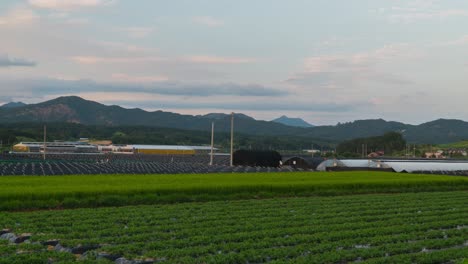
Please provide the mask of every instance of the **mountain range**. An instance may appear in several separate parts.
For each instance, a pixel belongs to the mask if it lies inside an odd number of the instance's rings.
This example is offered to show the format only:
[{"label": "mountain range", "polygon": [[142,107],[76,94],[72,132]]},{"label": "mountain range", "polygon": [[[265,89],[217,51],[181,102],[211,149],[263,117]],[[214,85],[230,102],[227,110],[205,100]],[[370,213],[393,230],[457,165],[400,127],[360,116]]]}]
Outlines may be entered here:
[{"label": "mountain range", "polygon": [[[67,96],[36,104],[20,105],[13,107],[0,106],[0,123],[20,123],[36,122],[44,123],[59,122],[104,126],[139,126],[169,128],[188,130],[207,131],[211,130],[211,122],[215,122],[215,130],[219,132],[230,132],[231,114],[216,113],[194,116],[161,111],[150,112],[138,108],[128,109],[116,105],[108,106],[74,96]],[[420,143],[435,144],[455,142],[468,139],[468,122],[458,120],[440,119],[419,125],[412,125],[380,119],[362,120],[330,126],[299,127],[268,121],[261,121],[237,112],[234,117],[235,131],[246,135],[267,136],[297,137],[315,139],[322,139],[327,141],[338,142],[350,139],[382,135],[386,132],[395,131],[402,133],[407,141],[411,143]]]}]

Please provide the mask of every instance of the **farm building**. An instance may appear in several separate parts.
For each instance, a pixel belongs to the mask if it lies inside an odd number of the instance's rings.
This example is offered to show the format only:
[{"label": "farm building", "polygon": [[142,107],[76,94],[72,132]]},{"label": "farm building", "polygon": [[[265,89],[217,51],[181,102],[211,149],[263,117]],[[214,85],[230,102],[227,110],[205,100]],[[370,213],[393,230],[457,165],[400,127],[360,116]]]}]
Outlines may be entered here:
[{"label": "farm building", "polygon": [[[46,142],[46,153],[107,153],[130,154],[143,154],[166,155],[192,155],[204,153],[208,153],[211,151],[211,147],[203,146],[187,146],[165,145],[107,145],[91,144],[87,142],[78,142]],[[12,147],[12,151],[16,153],[43,153],[44,149],[44,143],[38,142],[22,142]],[[216,147],[213,151],[217,151]]]},{"label": "farm building", "polygon": [[[85,142],[45,142],[45,148],[46,152],[51,153],[98,153],[98,147]],[[44,152],[44,142],[22,142],[13,146],[13,152],[39,153]]]},{"label": "farm building", "polygon": [[[99,151],[109,153],[117,153],[140,154],[167,155],[193,155],[197,154],[208,153],[211,151],[211,147],[207,146],[188,146],[166,145],[110,145],[108,146],[99,146]],[[215,147],[213,151],[218,151]]]},{"label": "farm building", "polygon": [[462,171],[468,171],[468,161],[446,160],[411,160],[381,159],[378,160],[374,159],[345,159],[341,160],[333,159],[322,161],[322,163],[317,167],[317,171],[334,171],[357,170],[379,170],[401,172],[439,172]]},{"label": "farm building", "polygon": [[324,160],[323,158],[307,157],[293,156],[295,157],[288,157],[283,159],[283,166],[289,166],[295,168],[307,169],[311,169],[315,170],[319,164],[321,164]]}]

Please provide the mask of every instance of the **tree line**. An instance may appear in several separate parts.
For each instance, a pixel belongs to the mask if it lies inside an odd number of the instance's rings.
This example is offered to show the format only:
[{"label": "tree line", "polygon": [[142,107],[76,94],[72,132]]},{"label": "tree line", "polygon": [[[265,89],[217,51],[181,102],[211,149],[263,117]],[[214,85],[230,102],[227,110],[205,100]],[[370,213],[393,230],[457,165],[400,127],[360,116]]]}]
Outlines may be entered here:
[{"label": "tree line", "polygon": [[366,155],[372,152],[383,152],[387,156],[392,156],[394,153],[404,151],[406,146],[406,141],[400,133],[396,132],[388,132],[381,136],[372,137],[364,138],[359,138],[342,142],[337,147],[337,152],[339,156],[348,157],[361,157],[363,154],[363,146],[364,148],[364,152]]},{"label": "tree line", "polygon": [[[91,140],[110,140],[115,144],[149,144],[172,145],[210,145],[211,133],[207,131],[187,130],[168,128],[137,126],[102,126],[86,125],[70,123],[47,123],[47,141],[61,140],[64,141],[75,141],[81,138],[88,138]],[[328,140],[315,140],[308,137],[292,136],[266,136],[248,135],[239,133],[235,133],[234,143],[236,149],[259,150],[281,150],[300,151],[313,148],[317,149],[324,148],[331,148],[336,143]],[[43,141],[43,124],[37,123],[16,123],[12,124],[0,124],[0,139],[3,144],[3,147],[8,148],[17,143],[29,141]],[[230,146],[230,133],[217,132],[215,135],[215,143],[216,147],[227,150]]]}]

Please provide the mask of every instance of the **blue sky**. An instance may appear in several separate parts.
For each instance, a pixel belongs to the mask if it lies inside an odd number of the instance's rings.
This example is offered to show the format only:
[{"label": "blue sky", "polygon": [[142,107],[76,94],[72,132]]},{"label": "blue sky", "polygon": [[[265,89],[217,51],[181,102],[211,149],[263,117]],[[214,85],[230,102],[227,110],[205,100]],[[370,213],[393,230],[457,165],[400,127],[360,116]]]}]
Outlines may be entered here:
[{"label": "blue sky", "polygon": [[284,115],[302,118],[314,124],[334,124],[358,119],[379,118],[417,124],[439,118],[455,118],[468,120],[468,109],[465,102],[468,95],[468,2],[459,0],[349,0],[282,0],[229,1],[225,0],[137,0],[1,0],[0,5],[0,103],[11,101],[37,102],[63,95],[75,95],[104,103],[155,110],[173,111],[190,114],[202,114],[212,112],[242,112],[258,119],[268,120]]}]

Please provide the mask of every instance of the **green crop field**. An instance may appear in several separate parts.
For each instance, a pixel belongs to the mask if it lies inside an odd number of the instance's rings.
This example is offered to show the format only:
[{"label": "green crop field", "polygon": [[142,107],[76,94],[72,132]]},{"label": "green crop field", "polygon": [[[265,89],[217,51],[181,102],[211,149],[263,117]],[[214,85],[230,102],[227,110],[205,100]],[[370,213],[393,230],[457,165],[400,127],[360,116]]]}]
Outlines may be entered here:
[{"label": "green crop field", "polygon": [[7,176],[1,177],[0,210],[17,210],[45,208],[71,208],[164,203],[223,200],[258,198],[337,195],[352,194],[417,192],[432,191],[468,190],[468,178],[464,177],[367,172],[315,173],[309,173],[217,174],[159,175],[88,175],[66,176]]},{"label": "green crop field", "polygon": [[[0,213],[0,226],[10,228],[17,233],[27,232],[32,233],[31,244],[0,244],[0,263],[11,263],[18,261],[45,263],[51,260],[69,262],[83,257],[79,255],[51,250],[33,242],[58,239],[63,247],[94,246],[86,258],[91,264],[104,254],[116,256],[123,256],[127,259],[148,259],[170,263],[260,263],[264,262],[281,263],[287,262],[302,263],[342,263],[358,261],[365,263],[450,263],[468,258],[468,191],[447,192],[355,195],[349,196],[281,198],[258,200],[224,201],[135,206],[111,208]],[[102,264],[107,262],[101,258]]]},{"label": "green crop field", "polygon": [[[352,263],[464,263],[468,256],[468,177],[366,172],[338,172],[334,173],[297,173],[170,175],[88,175],[66,176],[22,176],[0,177],[0,232],[16,235],[12,240],[0,239],[0,263],[115,263],[116,258],[125,258],[124,263],[192,263]],[[29,233],[25,242],[15,243],[22,233]]]}]

